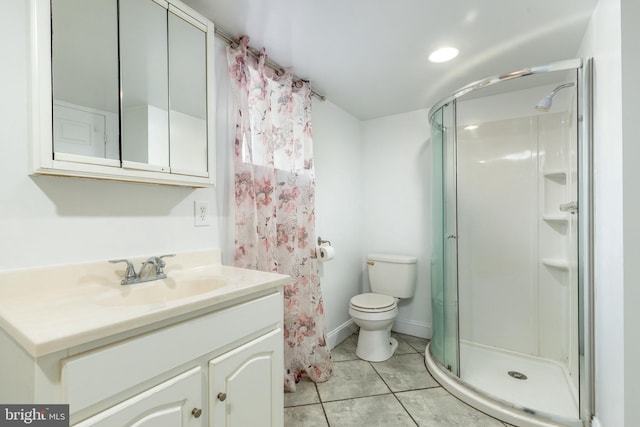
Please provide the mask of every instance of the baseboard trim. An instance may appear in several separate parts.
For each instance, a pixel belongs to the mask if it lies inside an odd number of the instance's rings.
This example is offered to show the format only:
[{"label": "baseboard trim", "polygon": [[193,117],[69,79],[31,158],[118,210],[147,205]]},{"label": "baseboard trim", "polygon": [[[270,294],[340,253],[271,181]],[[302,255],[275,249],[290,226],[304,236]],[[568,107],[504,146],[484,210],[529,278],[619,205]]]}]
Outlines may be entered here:
[{"label": "baseboard trim", "polygon": [[412,320],[396,319],[392,328],[393,331],[403,334],[424,338],[431,339],[432,335],[432,329],[431,325],[423,322],[413,321]]},{"label": "baseboard trim", "polygon": [[357,325],[350,319],[333,330],[329,332],[327,337],[329,348],[332,349],[354,333],[357,331]]}]

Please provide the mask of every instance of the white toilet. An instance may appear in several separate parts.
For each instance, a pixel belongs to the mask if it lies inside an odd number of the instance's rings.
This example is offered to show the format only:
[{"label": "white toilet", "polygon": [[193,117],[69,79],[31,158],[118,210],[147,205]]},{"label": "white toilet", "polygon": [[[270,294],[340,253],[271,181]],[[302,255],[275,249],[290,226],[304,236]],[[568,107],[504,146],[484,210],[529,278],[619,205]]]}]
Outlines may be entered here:
[{"label": "white toilet", "polygon": [[383,254],[370,254],[367,258],[369,282],[372,293],[365,293],[351,297],[349,312],[353,320],[360,328],[356,354],[361,359],[374,362],[387,360],[392,356],[398,345],[397,341],[390,336],[393,323],[398,313],[397,302],[399,298],[409,298],[414,296],[416,285],[416,266],[417,258],[412,256]]}]

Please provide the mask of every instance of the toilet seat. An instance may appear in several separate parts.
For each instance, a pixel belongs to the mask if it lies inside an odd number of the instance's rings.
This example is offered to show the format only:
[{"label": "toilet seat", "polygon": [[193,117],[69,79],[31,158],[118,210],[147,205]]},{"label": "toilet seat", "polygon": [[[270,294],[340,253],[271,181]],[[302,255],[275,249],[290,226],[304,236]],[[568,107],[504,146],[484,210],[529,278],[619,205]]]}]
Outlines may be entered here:
[{"label": "toilet seat", "polygon": [[397,305],[397,300],[391,296],[373,293],[366,293],[358,295],[351,298],[350,305],[354,310],[371,313],[386,312],[396,309]]}]

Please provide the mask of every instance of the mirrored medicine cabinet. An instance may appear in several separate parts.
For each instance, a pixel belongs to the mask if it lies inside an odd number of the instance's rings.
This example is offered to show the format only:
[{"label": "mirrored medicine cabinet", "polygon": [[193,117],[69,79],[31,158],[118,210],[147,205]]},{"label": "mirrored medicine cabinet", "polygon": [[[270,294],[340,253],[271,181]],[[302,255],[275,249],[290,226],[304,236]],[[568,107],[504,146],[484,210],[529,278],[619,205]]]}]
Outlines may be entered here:
[{"label": "mirrored medicine cabinet", "polygon": [[31,0],[31,34],[32,170],[34,174],[58,175],[201,187],[213,185],[215,173],[213,23],[177,0]]}]

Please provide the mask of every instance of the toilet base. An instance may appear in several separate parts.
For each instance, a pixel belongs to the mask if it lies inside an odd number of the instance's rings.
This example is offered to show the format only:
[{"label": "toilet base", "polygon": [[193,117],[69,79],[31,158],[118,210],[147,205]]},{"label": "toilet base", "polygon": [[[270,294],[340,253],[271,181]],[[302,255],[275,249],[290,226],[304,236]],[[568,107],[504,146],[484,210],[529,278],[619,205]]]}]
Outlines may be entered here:
[{"label": "toilet base", "polygon": [[398,341],[390,336],[390,330],[365,331],[361,327],[356,350],[356,354],[360,359],[372,362],[379,362],[387,360],[392,356],[398,347]]}]

